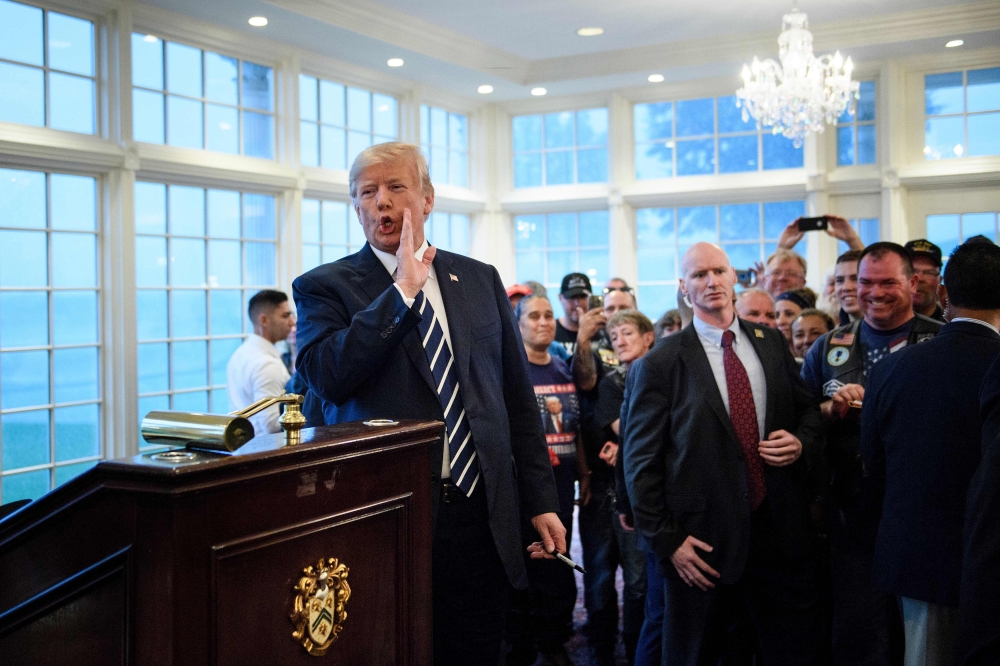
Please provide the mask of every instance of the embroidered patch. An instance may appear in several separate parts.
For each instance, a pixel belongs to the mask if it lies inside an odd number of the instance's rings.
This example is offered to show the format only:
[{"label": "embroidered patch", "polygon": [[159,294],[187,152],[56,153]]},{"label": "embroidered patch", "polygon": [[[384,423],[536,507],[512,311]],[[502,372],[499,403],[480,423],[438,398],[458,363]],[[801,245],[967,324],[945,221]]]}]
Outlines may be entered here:
[{"label": "embroidered patch", "polygon": [[823,394],[827,397],[831,397],[841,388],[845,385],[841,382],[835,379],[831,379],[823,385]]},{"label": "embroidered patch", "polygon": [[924,342],[933,338],[937,335],[932,333],[930,334],[919,334],[916,338],[916,343]]},{"label": "embroidered patch", "polygon": [[846,347],[840,347],[838,346],[830,350],[827,356],[828,363],[832,366],[839,366],[844,364],[850,357],[850,349]]},{"label": "embroidered patch", "polygon": [[605,349],[604,348],[598,350],[602,363],[606,365],[612,365],[617,366],[619,363],[618,359],[615,355],[613,350]]},{"label": "embroidered patch", "polygon": [[833,345],[840,345],[849,346],[853,344],[855,336],[853,333],[847,333],[843,332],[832,336],[830,343]]}]

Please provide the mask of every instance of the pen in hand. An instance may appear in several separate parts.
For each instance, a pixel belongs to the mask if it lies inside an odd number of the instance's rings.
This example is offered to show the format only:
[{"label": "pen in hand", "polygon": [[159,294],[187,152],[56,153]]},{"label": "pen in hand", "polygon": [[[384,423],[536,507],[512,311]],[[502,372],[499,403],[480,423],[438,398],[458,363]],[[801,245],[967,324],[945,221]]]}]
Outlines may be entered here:
[{"label": "pen in hand", "polygon": [[576,570],[580,572],[585,574],[586,572],[583,567],[582,567],[569,558],[562,554],[557,552],[554,552],[555,557],[564,563]]}]

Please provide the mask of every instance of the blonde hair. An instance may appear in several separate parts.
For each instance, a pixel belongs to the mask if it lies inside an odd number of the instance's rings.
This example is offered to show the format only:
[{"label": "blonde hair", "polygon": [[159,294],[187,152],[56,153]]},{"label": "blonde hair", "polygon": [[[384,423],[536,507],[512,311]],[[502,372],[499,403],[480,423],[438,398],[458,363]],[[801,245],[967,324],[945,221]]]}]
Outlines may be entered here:
[{"label": "blonde hair", "polygon": [[606,325],[606,332],[610,335],[611,331],[620,326],[626,324],[630,324],[634,325],[640,334],[650,333],[654,333],[654,325],[645,315],[636,310],[621,310],[614,313],[608,321]]},{"label": "blonde hair", "polygon": [[363,171],[371,166],[384,163],[411,160],[416,166],[422,190],[426,194],[434,194],[434,189],[430,179],[427,162],[419,147],[412,144],[401,142],[388,142],[374,145],[364,150],[357,156],[352,165],[349,174],[349,189],[352,200],[356,200],[357,192],[357,180]]},{"label": "blonde hair", "polygon": [[798,262],[802,267],[804,273],[807,272],[807,264],[805,259],[797,253],[791,250],[784,248],[778,248],[775,252],[768,257],[765,263],[765,267],[769,266],[771,262],[777,260],[779,264],[789,260]]}]

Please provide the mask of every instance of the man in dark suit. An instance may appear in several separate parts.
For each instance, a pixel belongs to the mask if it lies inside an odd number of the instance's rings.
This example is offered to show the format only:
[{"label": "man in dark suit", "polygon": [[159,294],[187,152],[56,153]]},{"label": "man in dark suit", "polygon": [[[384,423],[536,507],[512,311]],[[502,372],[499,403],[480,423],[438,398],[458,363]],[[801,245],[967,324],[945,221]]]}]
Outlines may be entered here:
[{"label": "man in dark suit", "polygon": [[295,280],[293,288],[299,316],[299,370],[322,403],[326,424],[384,417],[445,421],[444,446],[433,448],[431,483],[434,487],[433,610],[435,664],[497,664],[510,585],[526,586],[519,520],[522,510],[545,542],[531,557],[551,557],[552,550],[566,551],[565,530],[557,517],[558,499],[523,347],[499,274],[488,265],[428,246],[423,226],[434,205],[434,191],[419,147],[387,142],[361,152],[350,171],[350,194],[368,242],[359,252],[313,270]]},{"label": "man in dark suit", "polygon": [[694,324],[661,341],[629,370],[621,418],[626,482],[637,526],[656,556],[665,576],[664,664],[694,666],[740,655],[747,646],[734,644],[730,637],[744,615],[748,615],[765,665],[803,666],[818,663],[820,651],[816,583],[810,521],[807,462],[819,448],[820,415],[780,332],[737,319],[732,301],[736,276],[725,253],[715,245],[698,242],[683,255],[681,288],[694,306]]},{"label": "man in dark suit", "polygon": [[967,243],[952,252],[944,275],[951,320],[935,338],[892,354],[878,363],[868,375],[861,417],[861,447],[878,529],[871,576],[876,586],[898,597],[902,608],[907,663],[947,666],[958,662],[958,613],[962,558],[963,518],[970,481],[980,462],[982,425],[978,398],[986,371],[1000,354],[1000,248],[990,243]]}]

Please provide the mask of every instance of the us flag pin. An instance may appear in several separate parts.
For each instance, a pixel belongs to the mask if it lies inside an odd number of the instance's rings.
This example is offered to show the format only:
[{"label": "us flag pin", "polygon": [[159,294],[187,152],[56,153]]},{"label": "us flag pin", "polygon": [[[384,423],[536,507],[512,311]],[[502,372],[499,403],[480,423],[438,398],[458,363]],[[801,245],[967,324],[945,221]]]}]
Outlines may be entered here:
[{"label": "us flag pin", "polygon": [[449,274],[451,280],[457,282],[459,281],[459,278],[454,274]]}]

